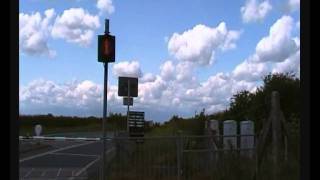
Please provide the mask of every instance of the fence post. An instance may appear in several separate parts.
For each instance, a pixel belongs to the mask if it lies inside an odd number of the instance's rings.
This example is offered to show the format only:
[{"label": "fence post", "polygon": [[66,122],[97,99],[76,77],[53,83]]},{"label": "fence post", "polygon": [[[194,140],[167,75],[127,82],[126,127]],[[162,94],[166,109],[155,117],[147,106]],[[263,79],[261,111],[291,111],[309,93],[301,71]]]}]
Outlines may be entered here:
[{"label": "fence post", "polygon": [[177,148],[177,180],[180,180],[181,178],[181,172],[182,174],[181,165],[181,159],[183,151],[182,150],[182,138],[181,133],[182,132],[178,131],[176,143],[177,145],[176,144]]},{"label": "fence post", "polygon": [[280,144],[281,124],[280,115],[281,109],[280,111],[279,94],[277,91],[273,91],[272,94],[272,100],[271,98],[272,108],[271,114],[272,122],[272,134],[273,152],[273,172],[274,178],[275,180],[278,179],[278,172],[279,168],[278,164],[280,155]]},{"label": "fence post", "polygon": [[259,142],[259,138],[258,134],[254,136],[255,138],[254,154],[255,162],[255,170],[253,176],[252,180],[253,179],[254,180],[258,180],[258,169],[259,171],[258,166],[259,168],[258,163],[258,146],[257,146]]}]

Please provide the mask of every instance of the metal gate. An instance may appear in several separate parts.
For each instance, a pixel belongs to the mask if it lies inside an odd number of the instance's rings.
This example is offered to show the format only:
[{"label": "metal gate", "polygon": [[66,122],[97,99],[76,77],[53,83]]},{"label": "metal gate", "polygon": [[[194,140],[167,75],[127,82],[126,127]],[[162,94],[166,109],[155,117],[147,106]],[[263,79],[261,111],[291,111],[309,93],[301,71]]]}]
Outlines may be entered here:
[{"label": "metal gate", "polygon": [[[254,172],[255,164],[255,157],[242,152],[254,150],[252,149],[241,149],[236,147],[233,149],[225,149],[219,144],[212,146],[212,136],[158,136],[159,137],[129,138],[113,138],[115,153],[114,157],[109,163],[107,169],[108,180],[129,179],[135,180],[152,179],[160,180],[161,179],[187,180],[192,179],[217,179],[229,179],[231,173],[239,180],[239,174],[247,179],[251,178]],[[222,136],[218,138],[224,138]],[[232,173],[229,171],[235,171]]]}]

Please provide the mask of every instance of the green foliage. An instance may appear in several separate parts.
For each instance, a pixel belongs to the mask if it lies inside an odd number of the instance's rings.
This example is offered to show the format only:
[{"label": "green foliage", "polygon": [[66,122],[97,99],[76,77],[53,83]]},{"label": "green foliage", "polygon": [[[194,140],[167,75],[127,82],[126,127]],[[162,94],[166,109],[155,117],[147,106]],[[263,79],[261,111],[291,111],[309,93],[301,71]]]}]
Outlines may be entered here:
[{"label": "green foliage", "polygon": [[177,135],[175,134],[180,133],[183,135],[203,135],[204,131],[205,124],[205,120],[209,118],[205,114],[205,109],[204,109],[199,113],[201,114],[196,114],[195,117],[185,119],[177,115],[173,115],[169,121],[165,121],[163,125],[157,124],[154,125],[152,131],[151,135]]},{"label": "green foliage", "polygon": [[242,91],[237,94],[234,95],[231,99],[230,108],[229,110],[233,117],[232,119],[239,121],[243,120],[244,118],[248,118],[248,117],[250,114],[251,109],[249,108],[252,106],[252,102],[253,94],[252,94],[248,91]]},{"label": "green foliage", "polygon": [[[19,125],[20,135],[33,133],[33,129],[35,125],[40,124],[43,126],[43,132],[50,133],[75,132],[81,131],[85,132],[90,131],[102,131],[102,118],[95,117],[91,116],[87,117],[77,117],[55,116],[51,114],[46,115],[19,115]],[[116,130],[117,131],[126,130],[126,117],[120,114],[114,113],[110,113],[107,118],[106,127],[107,131],[112,131]]]},{"label": "green foliage", "polygon": [[[285,117],[288,121],[288,122],[292,122],[290,118],[291,114],[295,114],[299,119],[300,117],[300,101],[301,103],[300,94],[300,80],[294,76],[294,74],[287,73],[285,74],[275,74],[271,75],[271,74],[267,75],[264,79],[264,85],[262,89],[262,90],[265,94],[268,106],[269,105],[270,105],[270,100],[271,92],[274,91],[278,91],[280,94],[280,105]],[[270,106],[267,108],[270,109]]]},{"label": "green foliage", "polygon": [[85,126],[96,123],[101,123],[101,118],[91,117],[74,117],[58,116],[54,116],[51,114],[47,114],[49,115],[20,115],[19,119],[20,127],[32,126],[32,127],[36,125],[37,124],[41,124],[42,126],[49,127],[68,127],[81,126]]},{"label": "green foliage", "polygon": [[300,80],[293,75],[295,74],[287,73],[283,74],[269,74],[263,78],[263,85],[257,88],[256,92],[251,93],[247,91],[241,91],[234,95],[231,99],[230,106],[227,110],[210,115],[210,118],[220,120],[233,119],[237,121],[241,121],[247,119],[255,121],[256,131],[259,131],[262,127],[263,123],[269,116],[270,108],[270,104],[272,91],[278,91],[280,95],[280,103],[281,109],[284,114],[285,118],[288,123],[295,121],[297,121],[293,123],[299,123],[300,117]]},{"label": "green foliage", "polygon": [[[76,132],[93,132],[91,131],[97,132],[102,130],[102,118],[94,117],[93,116],[87,117],[77,117],[55,116],[51,114],[46,115],[20,115],[19,117],[20,131],[20,135],[32,135],[34,131],[34,126],[40,123],[43,127],[43,133],[55,133]],[[120,113],[110,113],[108,117],[107,116],[106,127],[106,131],[126,131],[127,125],[127,116]],[[151,125],[147,123],[145,125],[145,132],[151,131],[153,127],[159,127],[160,125],[159,123],[155,123],[155,125]]]},{"label": "green foliage", "polygon": [[116,130],[126,130],[127,122],[127,117],[125,114],[124,116],[120,113],[110,113],[107,120],[107,124],[108,128]]}]

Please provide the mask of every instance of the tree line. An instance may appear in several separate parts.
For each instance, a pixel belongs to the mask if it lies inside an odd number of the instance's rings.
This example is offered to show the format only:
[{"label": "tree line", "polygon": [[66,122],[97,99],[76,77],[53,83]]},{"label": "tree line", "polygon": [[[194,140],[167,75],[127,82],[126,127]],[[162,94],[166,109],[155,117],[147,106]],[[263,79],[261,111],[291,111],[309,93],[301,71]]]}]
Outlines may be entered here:
[{"label": "tree line", "polygon": [[204,109],[198,114],[191,118],[185,119],[175,115],[167,122],[163,126],[175,126],[176,129],[183,130],[192,131],[197,134],[203,133],[204,125],[205,120],[215,119],[221,122],[225,120],[233,120],[237,121],[250,120],[254,121],[256,132],[260,131],[264,122],[268,119],[271,106],[271,95],[272,91],[278,91],[280,95],[280,105],[291,133],[299,134],[300,114],[300,104],[301,100],[300,87],[300,79],[296,77],[294,73],[278,73],[274,74],[269,74],[262,78],[263,82],[261,86],[257,88],[253,93],[246,90],[238,92],[231,97],[229,107],[222,111],[211,114],[206,114]]}]

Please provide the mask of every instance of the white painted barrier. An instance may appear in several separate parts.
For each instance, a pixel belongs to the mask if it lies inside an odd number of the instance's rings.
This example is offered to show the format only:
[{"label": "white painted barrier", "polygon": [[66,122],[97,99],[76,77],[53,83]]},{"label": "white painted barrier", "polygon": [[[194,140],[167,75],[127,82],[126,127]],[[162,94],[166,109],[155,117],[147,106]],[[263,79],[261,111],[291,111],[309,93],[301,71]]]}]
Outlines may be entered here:
[{"label": "white painted barrier", "polygon": [[68,137],[53,137],[37,136],[33,136],[29,137],[23,136],[19,136],[19,140],[30,140],[34,139],[45,140],[73,140],[77,141],[75,140],[84,141],[99,141],[102,139],[100,138],[90,138],[78,137],[74,138]]}]

